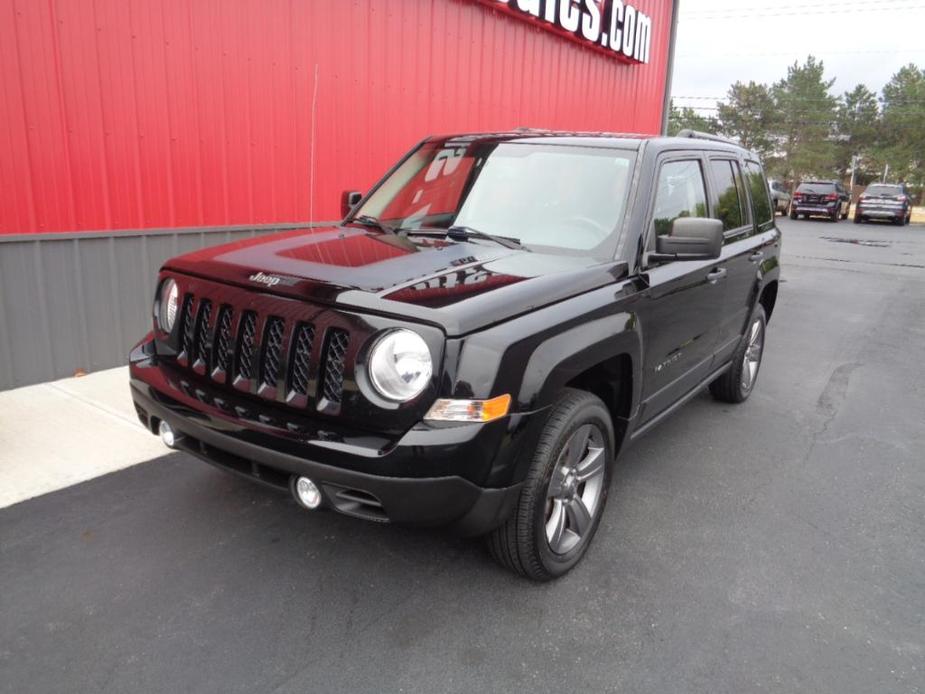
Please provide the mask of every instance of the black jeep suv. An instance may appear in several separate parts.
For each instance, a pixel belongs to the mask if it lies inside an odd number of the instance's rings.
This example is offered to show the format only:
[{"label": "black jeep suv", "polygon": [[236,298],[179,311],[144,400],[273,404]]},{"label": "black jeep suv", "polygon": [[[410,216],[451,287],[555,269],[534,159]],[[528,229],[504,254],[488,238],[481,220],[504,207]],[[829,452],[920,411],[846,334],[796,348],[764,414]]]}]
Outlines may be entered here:
[{"label": "black jeep suv", "polygon": [[798,186],[792,197],[790,212],[790,219],[796,219],[802,215],[808,219],[812,216],[823,216],[834,222],[847,219],[850,207],[850,196],[845,188],[839,181],[805,181]]},{"label": "black jeep suv", "polygon": [[912,209],[910,196],[904,184],[873,184],[868,186],[859,199],[855,209],[854,223],[863,223],[870,220],[887,220],[896,225],[905,225],[910,223]]},{"label": "black jeep suv", "polygon": [[778,288],[780,242],[766,180],[756,156],[729,142],[687,132],[676,138],[524,131],[424,139],[336,224],[285,232],[198,251],[167,261],[158,278],[152,330],[131,352],[131,390],[141,421],[169,445],[254,480],[288,491],[306,508],[327,508],[374,522],[451,526],[460,534],[485,535],[494,558],[516,572],[542,581],[564,574],[582,557],[601,519],[616,454],[707,386],[723,402],[743,402],[754,389]]}]

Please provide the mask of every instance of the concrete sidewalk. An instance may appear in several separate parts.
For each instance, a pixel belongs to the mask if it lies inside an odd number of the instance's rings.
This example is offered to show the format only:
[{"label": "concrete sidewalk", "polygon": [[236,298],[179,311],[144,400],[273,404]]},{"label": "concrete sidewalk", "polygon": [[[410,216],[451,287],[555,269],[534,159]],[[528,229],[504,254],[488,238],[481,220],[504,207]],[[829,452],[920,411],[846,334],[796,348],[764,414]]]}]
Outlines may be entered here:
[{"label": "concrete sidewalk", "polygon": [[0,508],[161,456],[170,451],[158,439],[145,431],[136,417],[129,393],[127,366],[78,377],[0,392]]}]

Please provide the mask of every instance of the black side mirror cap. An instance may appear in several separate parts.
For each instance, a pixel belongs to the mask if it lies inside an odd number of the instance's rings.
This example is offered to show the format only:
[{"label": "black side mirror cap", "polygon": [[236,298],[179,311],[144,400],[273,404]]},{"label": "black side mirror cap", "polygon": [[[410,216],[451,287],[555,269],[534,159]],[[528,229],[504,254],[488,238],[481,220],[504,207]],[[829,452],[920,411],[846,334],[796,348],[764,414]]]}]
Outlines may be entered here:
[{"label": "black side mirror cap", "polygon": [[649,253],[648,260],[656,262],[679,260],[705,260],[716,259],[721,256],[723,241],[723,224],[719,219],[683,217],[673,221],[670,234],[658,236],[656,240],[656,253]]},{"label": "black side mirror cap", "polygon": [[358,191],[343,191],[341,198],[341,208],[342,218],[346,218],[363,197],[362,193]]}]

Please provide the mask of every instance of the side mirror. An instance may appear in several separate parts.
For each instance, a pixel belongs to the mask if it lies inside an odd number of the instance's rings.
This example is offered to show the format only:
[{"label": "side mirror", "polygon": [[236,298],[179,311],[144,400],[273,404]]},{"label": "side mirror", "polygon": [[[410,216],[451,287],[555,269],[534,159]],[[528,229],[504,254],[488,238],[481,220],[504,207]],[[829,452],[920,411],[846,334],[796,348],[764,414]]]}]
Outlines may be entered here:
[{"label": "side mirror", "polygon": [[341,198],[341,213],[342,218],[345,218],[359,202],[362,198],[362,193],[358,191],[343,191]]},{"label": "side mirror", "polygon": [[648,255],[650,261],[692,260],[705,260],[720,258],[723,241],[723,224],[719,219],[683,217],[673,221],[670,234],[656,237],[656,252]]}]

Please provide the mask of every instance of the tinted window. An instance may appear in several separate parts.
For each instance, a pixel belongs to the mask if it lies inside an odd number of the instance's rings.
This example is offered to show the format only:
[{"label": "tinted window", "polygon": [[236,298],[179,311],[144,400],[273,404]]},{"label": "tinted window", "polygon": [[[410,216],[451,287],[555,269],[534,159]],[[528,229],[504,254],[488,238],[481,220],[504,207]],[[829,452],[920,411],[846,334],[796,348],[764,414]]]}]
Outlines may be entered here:
[{"label": "tinted window", "polygon": [[702,170],[698,160],[668,162],[660,168],[657,184],[654,217],[655,232],[660,235],[669,234],[674,220],[681,217],[706,217],[708,209]]},{"label": "tinted window", "polygon": [[714,216],[723,222],[724,231],[738,228],[744,225],[746,220],[742,198],[741,186],[737,185],[739,176],[738,165],[734,162],[727,160],[712,160],[710,164],[714,181],[717,187],[717,194],[718,206],[715,212]]},{"label": "tinted window", "polygon": [[753,162],[747,162],[746,166],[747,178],[756,217],[759,224],[773,220],[772,206],[769,197],[764,175],[760,166]]},{"label": "tinted window", "polygon": [[796,192],[815,194],[827,194],[834,193],[836,190],[834,183],[816,182],[806,182],[799,185]]},{"label": "tinted window", "polygon": [[877,184],[869,186],[865,191],[865,195],[892,196],[896,196],[904,194],[904,192],[901,186]]}]

